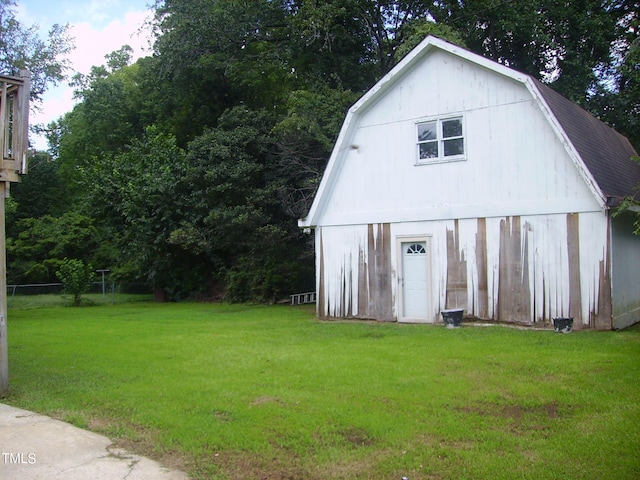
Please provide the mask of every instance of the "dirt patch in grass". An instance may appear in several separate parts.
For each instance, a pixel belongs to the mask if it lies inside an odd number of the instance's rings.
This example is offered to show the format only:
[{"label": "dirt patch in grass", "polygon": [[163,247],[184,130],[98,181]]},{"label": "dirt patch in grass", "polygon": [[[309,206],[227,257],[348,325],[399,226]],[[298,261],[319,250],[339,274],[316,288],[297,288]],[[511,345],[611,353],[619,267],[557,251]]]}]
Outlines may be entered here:
[{"label": "dirt patch in grass", "polygon": [[111,427],[112,423],[109,419],[101,418],[91,418],[88,422],[88,429],[95,432],[102,433],[108,431]]},{"label": "dirt patch in grass", "polygon": [[194,467],[193,460],[189,456],[177,451],[165,451],[159,452],[149,443],[137,441],[133,441],[126,439],[118,439],[113,445],[126,451],[153,459],[165,467],[185,472],[191,471]]},{"label": "dirt patch in grass", "polygon": [[165,467],[172,469],[179,470],[187,473],[194,468],[192,458],[178,451],[163,451],[159,452],[149,440],[134,440],[122,438],[113,441],[113,447],[124,450],[128,452],[147,457],[156,461]]},{"label": "dirt patch in grass", "polygon": [[275,449],[268,455],[251,452],[223,452],[202,460],[202,462],[210,465],[215,464],[216,470],[226,478],[237,480],[311,480],[369,478],[367,472],[374,470],[384,453],[378,452],[347,460],[342,459],[334,463],[315,464],[310,461],[310,457],[302,458],[287,450]]},{"label": "dirt patch in grass", "polygon": [[158,434],[152,430],[138,425],[128,424],[124,425],[113,419],[97,417],[92,417],[87,423],[88,429],[105,436],[111,439],[113,443],[110,448],[124,450],[130,453],[150,458],[158,462],[165,467],[182,471],[188,472],[194,468],[192,458],[180,452],[173,450],[162,450],[158,449]]},{"label": "dirt patch in grass", "polygon": [[521,419],[526,415],[545,416],[549,418],[557,418],[559,415],[559,407],[556,401],[536,406],[508,405],[498,405],[490,403],[481,403],[469,406],[458,407],[458,410],[467,413],[473,413],[485,416],[493,416],[506,418]]},{"label": "dirt patch in grass", "polygon": [[493,417],[497,419],[507,419],[510,423],[510,428],[515,434],[524,430],[530,431],[535,430],[543,431],[549,428],[548,422],[561,416],[558,403],[554,401],[535,406],[511,405],[498,405],[490,403],[482,403],[469,406],[458,407],[458,410],[466,413],[484,416]]},{"label": "dirt patch in grass", "polygon": [[335,479],[369,478],[368,472],[374,471],[376,466],[384,455],[384,453],[378,452],[374,455],[372,454],[364,457],[347,461],[340,461],[333,464],[325,465],[318,468],[318,471],[313,480],[329,479]]},{"label": "dirt patch in grass", "polygon": [[213,416],[219,421],[223,423],[227,423],[233,421],[233,417],[231,413],[225,410],[216,410],[213,412]]},{"label": "dirt patch in grass", "polygon": [[278,399],[274,397],[270,396],[260,396],[253,400],[251,403],[252,406],[256,406],[266,404],[282,404],[282,402]]},{"label": "dirt patch in grass", "polygon": [[[298,451],[275,441],[270,442],[269,451],[223,451],[200,456],[197,462],[203,469],[198,473],[207,479],[205,469],[213,470],[223,478],[238,480],[312,480],[365,478],[366,473],[374,470],[381,460],[381,451],[368,448],[377,445],[376,439],[366,429],[355,426],[343,426],[334,430],[329,434],[317,434],[306,452]],[[337,449],[343,453],[332,461],[320,452],[326,450],[332,451]],[[266,397],[256,399],[257,404],[279,402],[276,398]],[[284,442],[287,446],[291,442]],[[318,455],[324,459],[319,460]]]},{"label": "dirt patch in grass", "polygon": [[353,447],[366,447],[374,445],[376,443],[374,438],[364,429],[356,427],[350,426],[338,431],[338,433],[347,443]]},{"label": "dirt patch in grass", "polygon": [[290,457],[284,457],[276,452],[269,456],[260,455],[253,452],[236,452],[230,451],[215,454],[207,458],[201,458],[199,463],[214,465],[227,478],[237,480],[295,480],[303,478],[310,479],[315,478],[299,464],[299,459]]}]

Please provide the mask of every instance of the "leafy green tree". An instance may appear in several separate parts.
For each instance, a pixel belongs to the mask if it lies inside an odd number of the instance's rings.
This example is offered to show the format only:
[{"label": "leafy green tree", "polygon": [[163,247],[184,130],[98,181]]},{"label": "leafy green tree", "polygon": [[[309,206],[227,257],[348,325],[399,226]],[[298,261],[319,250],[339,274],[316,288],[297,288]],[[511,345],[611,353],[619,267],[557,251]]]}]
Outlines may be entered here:
[{"label": "leafy green tree", "polygon": [[363,92],[392,67],[395,61],[395,50],[404,40],[404,29],[411,19],[428,13],[422,2],[375,2],[360,0],[337,2],[252,0],[241,2],[233,0],[158,0],[156,4],[155,24],[158,34],[154,46],[155,55],[149,62],[152,83],[142,88],[157,100],[156,123],[165,131],[175,134],[182,146],[208,128],[213,128],[222,113],[238,105],[244,105],[254,110],[273,109],[283,113],[290,92],[316,88],[318,83],[334,88]]},{"label": "leafy green tree", "polygon": [[622,20],[629,15],[636,15],[638,3],[621,0],[584,0],[568,2],[559,2],[555,0],[488,2],[484,0],[472,0],[463,2],[449,0],[436,3],[429,11],[437,23],[449,25],[461,32],[466,44],[473,50],[502,63],[540,78],[553,80],[553,87],[572,100],[583,103],[589,91],[598,81],[597,72],[613,62],[611,45],[625,35]]},{"label": "leafy green tree", "polygon": [[295,218],[286,210],[287,173],[277,159],[278,147],[271,133],[279,116],[263,110],[255,111],[240,107],[231,110],[221,117],[217,128],[206,132],[189,144],[185,174],[178,180],[179,200],[176,206],[184,212],[180,227],[172,232],[170,242],[186,251],[202,253],[209,261],[214,279],[225,285],[228,299],[238,301],[250,299],[271,301],[284,293],[289,293],[313,267],[313,261],[301,261],[306,239],[297,228]]},{"label": "leafy green tree", "polygon": [[291,61],[297,77],[303,81],[294,88],[303,91],[305,85],[310,85],[313,90],[318,83],[334,88],[340,88],[362,92],[369,88],[379,72],[376,60],[378,52],[372,41],[369,24],[362,20],[362,13],[357,1],[333,2],[301,1],[290,3],[287,18],[291,30],[289,46]]},{"label": "leafy green tree", "polygon": [[270,167],[269,157],[273,151],[273,143],[268,134],[274,123],[273,116],[263,112],[255,112],[239,107],[222,116],[219,127],[206,132],[191,143],[188,150],[188,168],[178,182],[177,188],[182,192],[190,190],[196,194],[189,197],[185,195],[180,196],[186,204],[182,208],[190,213],[183,216],[180,228],[172,233],[171,242],[187,250],[202,251],[217,267],[222,276],[219,280],[225,281],[224,274],[252,250],[261,251],[261,247],[256,244],[259,230],[274,221],[278,214],[277,179]]},{"label": "leafy green tree", "polygon": [[612,71],[610,82],[599,87],[589,99],[587,106],[592,112],[628,138],[634,146],[636,151],[640,152],[640,35],[624,50],[620,52],[622,60],[618,66]]},{"label": "leafy green tree", "polygon": [[209,263],[196,252],[187,251],[169,242],[170,235],[188,213],[191,195],[198,197],[199,191],[178,193],[177,184],[186,173],[187,166],[185,152],[179,148],[173,136],[160,133],[156,127],[148,127],[142,139],[134,139],[123,152],[99,157],[87,170],[84,180],[93,217],[111,233],[111,240],[118,248],[120,259],[118,267],[120,271],[129,273],[131,280],[143,280],[154,288],[166,290],[171,298],[178,298],[196,290],[204,283],[202,271]]},{"label": "leafy green tree", "polygon": [[17,204],[15,212],[7,215],[7,235],[12,236],[12,228],[16,221],[25,218],[37,218],[46,215],[59,215],[69,208],[69,204],[66,189],[66,185],[59,171],[59,162],[54,161],[51,156],[43,152],[37,152],[29,158],[29,174],[21,177],[21,182],[11,185],[11,197]]},{"label": "leafy green tree", "polygon": [[[59,261],[63,258],[62,251],[66,254],[83,255],[89,252],[83,252],[70,245],[74,243],[91,249],[93,245],[93,232],[86,236],[79,231],[89,228],[89,217],[78,218],[63,214],[70,208],[65,184],[59,174],[57,162],[53,161],[49,155],[39,152],[29,159],[29,175],[23,176],[20,182],[11,186],[11,196],[7,200],[6,221],[8,276],[12,282],[55,282],[55,272]],[[79,235],[75,241],[70,238],[75,235]]]},{"label": "leafy green tree", "polygon": [[50,84],[55,85],[66,78],[66,72],[69,68],[69,61],[65,57],[72,49],[72,40],[69,36],[68,26],[53,25],[46,40],[42,40],[38,34],[38,26],[25,27],[17,20],[15,14],[16,0],[0,0],[0,71],[6,75],[19,75],[20,71],[25,69],[30,71],[31,77],[31,99],[36,100],[41,100],[43,94]]},{"label": "leafy green tree", "polygon": [[281,199],[283,207],[293,222],[307,213],[338,134],[348,108],[357,100],[359,93],[339,88],[331,88],[325,85],[320,85],[313,89],[298,90],[291,92],[286,103],[287,114],[279,120],[270,133],[276,144],[273,161],[279,170],[278,176],[282,180]]},{"label": "leafy green tree", "polygon": [[107,66],[93,67],[87,77],[79,74],[74,77],[75,96],[79,103],[61,119],[49,125],[49,141],[60,165],[60,169],[67,182],[80,182],[82,173],[94,162],[98,161],[100,157],[122,151],[130,142],[131,138],[140,137],[144,130],[141,115],[142,98],[138,85],[139,65],[129,65],[131,48],[125,45],[119,50],[106,56]]},{"label": "leafy green tree", "polygon": [[12,236],[7,238],[7,272],[9,281],[13,283],[41,283],[55,281],[55,273],[61,260],[66,257],[82,259],[87,262],[96,261],[102,263],[106,263],[111,261],[100,231],[92,218],[70,210],[59,216],[45,215],[38,217],[22,218],[15,223]]},{"label": "leafy green tree", "polygon": [[430,20],[422,18],[418,18],[406,23],[404,33],[405,39],[401,45],[399,45],[396,51],[396,59],[399,61],[425,38],[429,35],[433,35],[454,44],[464,47],[466,47],[466,43],[461,33],[450,26],[445,24],[436,23]]},{"label": "leafy green tree", "polygon": [[157,124],[165,131],[175,134],[181,146],[210,127],[214,127],[219,116],[227,109],[242,103],[254,108],[276,106],[281,103],[282,95],[296,79],[285,47],[289,41],[282,1],[251,0],[240,2],[233,0],[221,0],[213,2],[205,0],[166,0],[156,2],[155,22],[158,33],[154,46],[155,55],[149,63],[154,85],[145,85],[157,100]]},{"label": "leafy green tree", "polygon": [[90,264],[86,264],[81,260],[64,258],[56,274],[62,283],[66,292],[73,295],[73,305],[78,306],[81,304],[81,300],[82,294],[88,292],[94,279],[95,275],[93,268]]}]

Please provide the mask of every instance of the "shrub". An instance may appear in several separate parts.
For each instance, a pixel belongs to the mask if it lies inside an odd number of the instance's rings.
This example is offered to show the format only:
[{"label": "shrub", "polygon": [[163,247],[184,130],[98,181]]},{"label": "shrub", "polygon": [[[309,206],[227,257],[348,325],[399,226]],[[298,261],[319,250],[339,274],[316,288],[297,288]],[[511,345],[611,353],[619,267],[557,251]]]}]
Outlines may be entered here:
[{"label": "shrub", "polygon": [[65,258],[62,262],[59,269],[56,273],[57,276],[64,285],[65,292],[72,294],[74,299],[72,303],[76,306],[80,305],[82,294],[87,292],[90,288],[95,275],[92,267],[89,263],[85,265],[82,260]]}]

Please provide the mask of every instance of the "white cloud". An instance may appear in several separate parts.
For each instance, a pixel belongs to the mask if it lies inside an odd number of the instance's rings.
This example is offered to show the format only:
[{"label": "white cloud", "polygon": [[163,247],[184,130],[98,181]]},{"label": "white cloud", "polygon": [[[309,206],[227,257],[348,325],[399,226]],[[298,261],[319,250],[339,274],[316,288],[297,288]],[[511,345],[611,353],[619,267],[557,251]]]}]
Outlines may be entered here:
[{"label": "white cloud", "polygon": [[[92,24],[86,21],[70,24],[70,34],[74,39],[75,48],[68,57],[74,73],[88,74],[93,66],[103,65],[105,61],[105,55],[117,50],[126,44],[133,48],[133,61],[150,53],[149,42],[149,31],[143,28],[151,13],[150,11],[130,11],[121,18],[113,18],[107,23],[100,20],[104,18],[106,5],[100,2],[93,2],[87,6],[88,11],[84,18],[93,18]],[[30,119],[31,124],[47,124],[58,119],[73,108],[73,90],[66,83],[46,92],[44,96],[40,112],[32,112]],[[32,140],[35,148],[42,150],[47,148],[46,139],[35,136]],[[96,27],[102,23],[104,27]]]},{"label": "white cloud", "polygon": [[83,7],[84,12],[83,16],[93,25],[100,25],[109,21],[112,17],[111,12],[115,9],[120,8],[118,0],[92,0],[92,1],[84,4]]},{"label": "white cloud", "polygon": [[[148,7],[150,0],[18,0],[15,10],[17,19],[25,26],[39,25],[41,36],[45,37],[53,24],[68,25],[76,47],[68,57],[71,63],[72,71],[68,72],[70,77],[77,72],[88,75],[92,66],[102,65],[106,62],[104,56],[128,44],[134,49],[134,60],[149,53],[148,31],[140,34],[141,29],[153,12]],[[73,108],[72,89],[66,83],[52,88],[44,94],[39,113],[32,110],[30,124],[47,124],[59,118]],[[47,149],[46,141],[40,137],[31,139],[37,149]]]},{"label": "white cloud", "polygon": [[104,56],[118,49],[127,44],[134,49],[134,60],[148,53],[148,39],[143,32],[137,32],[143,25],[147,16],[147,12],[130,12],[122,19],[113,20],[101,30],[97,30],[89,23],[81,23],[71,26],[70,34],[75,40],[76,47],[70,56],[71,61],[75,71],[85,74],[89,72],[92,66],[105,64]]},{"label": "white cloud", "polygon": [[[73,90],[69,87],[65,85],[52,88],[45,94],[43,103],[39,107],[39,111],[31,111],[29,120],[31,125],[42,124],[46,125],[51,122],[58,119],[71,110],[74,104],[73,95]],[[31,140],[36,143],[34,146],[39,149],[46,149],[47,146],[44,139],[38,138],[32,138]]]}]

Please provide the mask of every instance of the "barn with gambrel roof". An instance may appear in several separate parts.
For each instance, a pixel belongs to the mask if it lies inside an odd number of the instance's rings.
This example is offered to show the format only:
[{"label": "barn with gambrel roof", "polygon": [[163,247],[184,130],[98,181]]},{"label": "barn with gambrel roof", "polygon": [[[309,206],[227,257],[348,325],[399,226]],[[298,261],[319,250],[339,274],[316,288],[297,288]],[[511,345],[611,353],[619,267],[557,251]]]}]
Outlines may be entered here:
[{"label": "barn with gambrel roof", "polygon": [[632,213],[613,214],[623,198],[636,194],[640,179],[640,165],[631,159],[637,154],[628,140],[585,111],[535,79],[435,37],[426,38],[349,110],[308,215],[298,225],[315,231],[318,315],[322,318],[358,318],[391,321],[436,323],[444,309],[463,309],[467,317],[532,325],[546,325],[555,317],[574,317],[574,328],[618,329],[640,321],[640,238],[632,233]]}]

